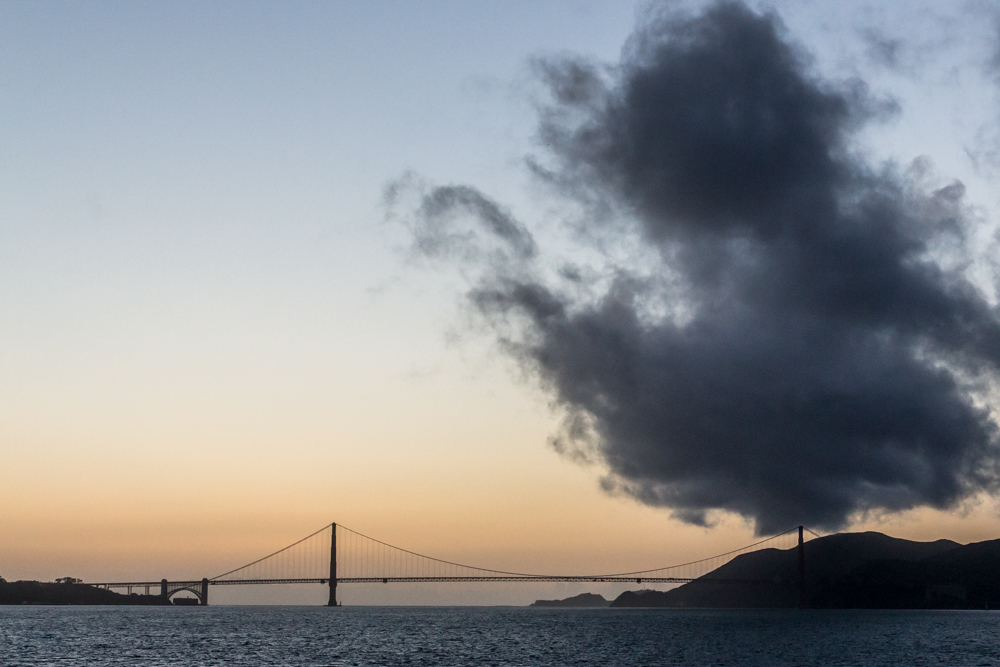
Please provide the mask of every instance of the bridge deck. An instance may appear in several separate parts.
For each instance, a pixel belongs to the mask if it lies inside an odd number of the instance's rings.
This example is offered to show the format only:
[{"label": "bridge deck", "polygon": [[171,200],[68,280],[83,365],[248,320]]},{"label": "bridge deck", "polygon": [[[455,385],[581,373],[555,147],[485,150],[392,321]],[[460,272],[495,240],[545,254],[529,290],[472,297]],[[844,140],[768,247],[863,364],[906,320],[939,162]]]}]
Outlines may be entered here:
[{"label": "bridge deck", "polygon": [[[624,583],[737,583],[744,584],[781,583],[770,581],[712,578],[653,577],[593,576],[554,575],[529,577],[522,576],[414,577],[349,577],[336,579],[336,584],[365,583],[381,583],[462,582],[487,582],[528,583],[551,582]],[[282,578],[278,579],[215,580],[208,580],[208,585],[256,585],[279,584],[326,584],[329,580],[318,578]],[[115,582],[83,583],[91,586],[109,588],[142,587],[159,587],[162,581],[140,581],[138,582]],[[170,586],[201,585],[203,580],[167,580]]]}]

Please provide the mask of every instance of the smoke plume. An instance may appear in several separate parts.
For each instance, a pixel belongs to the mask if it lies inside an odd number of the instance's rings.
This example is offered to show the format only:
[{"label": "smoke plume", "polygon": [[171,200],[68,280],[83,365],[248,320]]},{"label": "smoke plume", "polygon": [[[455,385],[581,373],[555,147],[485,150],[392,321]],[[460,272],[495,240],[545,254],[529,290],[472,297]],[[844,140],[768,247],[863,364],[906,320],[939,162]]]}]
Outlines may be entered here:
[{"label": "smoke plume", "polygon": [[[998,433],[990,401],[1000,362],[1000,320],[986,293],[967,278],[969,235],[974,226],[961,183],[929,188],[922,163],[906,171],[869,162],[852,146],[858,129],[896,112],[892,104],[873,97],[861,81],[832,82],[812,73],[807,54],[788,39],[778,17],[721,1],[698,14],[654,13],[632,34],[620,63],[609,66],[573,58],[541,60],[535,67],[549,95],[540,109],[539,142],[545,153],[529,162],[533,175],[576,212],[572,236],[578,247],[557,264],[551,251],[504,207],[468,185],[418,189],[410,220],[420,252],[473,268],[468,298],[507,352],[523,364],[550,394],[565,421],[551,443],[561,454],[605,467],[604,489],[667,508],[684,521],[705,524],[719,511],[740,514],[764,534],[800,523],[833,529],[866,512],[893,512],[921,506],[952,508],[971,496],[998,487]],[[390,197],[398,207],[399,183]]]}]

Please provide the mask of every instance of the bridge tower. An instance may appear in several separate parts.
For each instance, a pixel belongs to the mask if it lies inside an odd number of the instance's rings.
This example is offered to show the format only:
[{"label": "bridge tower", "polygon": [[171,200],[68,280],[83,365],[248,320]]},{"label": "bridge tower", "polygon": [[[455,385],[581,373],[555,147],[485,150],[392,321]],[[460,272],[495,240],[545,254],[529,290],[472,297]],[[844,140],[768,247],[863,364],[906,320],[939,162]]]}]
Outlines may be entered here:
[{"label": "bridge tower", "polygon": [[336,539],[337,527],[336,523],[331,523],[331,548],[330,561],[329,584],[329,597],[328,606],[333,607],[337,606],[336,594],[337,582],[337,544]]},{"label": "bridge tower", "polygon": [[798,589],[798,608],[803,610],[806,606],[805,593],[805,565],[804,542],[804,526],[800,525],[798,528],[798,544],[797,548],[798,562],[798,579],[797,583]]},{"label": "bridge tower", "polygon": [[208,590],[209,582],[207,578],[203,578],[201,584],[201,602],[202,606],[208,606]]}]

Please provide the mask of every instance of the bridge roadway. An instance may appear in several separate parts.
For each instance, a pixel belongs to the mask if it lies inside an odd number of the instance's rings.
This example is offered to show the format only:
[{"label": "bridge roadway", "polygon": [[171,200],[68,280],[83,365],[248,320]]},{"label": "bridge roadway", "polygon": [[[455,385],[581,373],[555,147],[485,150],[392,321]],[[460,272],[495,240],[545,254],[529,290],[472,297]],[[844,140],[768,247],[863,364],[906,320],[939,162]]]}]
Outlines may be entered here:
[{"label": "bridge roadway", "polygon": [[[536,576],[425,576],[383,577],[348,577],[335,579],[335,584],[364,583],[378,583],[487,582],[517,582],[526,583],[549,582],[617,583],[675,583],[680,584],[696,582],[702,583],[747,584],[774,583],[755,580],[712,578],[600,576],[588,575],[540,575]],[[123,588],[132,593],[132,588],[143,588],[147,596],[152,588],[160,587],[160,595],[168,597],[179,591],[189,591],[197,595],[203,604],[207,604],[207,587],[219,585],[314,584],[327,585],[329,578],[274,578],[268,579],[216,580],[208,579],[186,581],[178,580],[82,583],[86,585],[104,589]]]},{"label": "bridge roadway", "polygon": [[[654,583],[683,584],[692,582],[726,584],[785,584],[779,580],[754,580],[719,578],[710,575],[700,577],[648,576],[671,568],[605,575],[546,575],[520,574],[472,567],[431,558],[377,541],[357,533],[357,535],[380,545],[423,559],[448,566],[481,572],[482,575],[447,576],[339,577],[337,561],[337,523],[332,524],[287,547],[261,559],[211,579],[169,581],[165,579],[158,581],[98,582],[86,584],[106,589],[125,588],[130,595],[134,588],[143,588],[147,595],[158,585],[160,596],[167,600],[177,593],[185,590],[195,595],[203,605],[208,605],[208,586],[231,585],[291,584],[330,584],[329,606],[339,606],[336,597],[337,584],[365,583],[482,582],[532,583],[537,582],[616,583]],[[289,578],[225,578],[271,558],[327,530],[330,531],[329,577]],[[804,567],[804,526],[798,526],[798,580],[800,607],[803,603]],[[793,529],[750,546],[757,546],[793,531]],[[737,553],[730,552],[721,556]]]},{"label": "bridge roadway", "polygon": [[[686,583],[699,580],[695,578],[665,577],[581,576],[563,576],[559,575],[541,576],[463,576],[451,577],[447,576],[411,577],[348,577],[335,579],[337,584],[354,583],[442,582],[592,582],[655,583]],[[272,584],[327,584],[328,578],[276,578],[271,579],[219,580],[207,580],[208,585],[249,585]],[[121,588],[158,587],[162,585],[163,581],[141,581],[137,582],[101,582],[97,583],[83,582],[87,585],[102,588]],[[180,581],[168,580],[169,586],[202,586],[203,580]],[[745,581],[711,579],[715,583],[750,583]]]}]

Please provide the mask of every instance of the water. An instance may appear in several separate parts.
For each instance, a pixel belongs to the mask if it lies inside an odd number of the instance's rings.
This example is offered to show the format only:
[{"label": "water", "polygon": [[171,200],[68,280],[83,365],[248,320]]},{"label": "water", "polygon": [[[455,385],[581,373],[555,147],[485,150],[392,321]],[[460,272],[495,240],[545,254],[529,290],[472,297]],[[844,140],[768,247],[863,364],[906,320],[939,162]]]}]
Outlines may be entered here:
[{"label": "water", "polygon": [[0,665],[284,665],[670,665],[743,666],[810,665],[1000,665],[1000,612],[850,611],[597,610],[506,608],[399,608],[229,607],[183,608],[113,607],[21,607],[0,607]]}]

